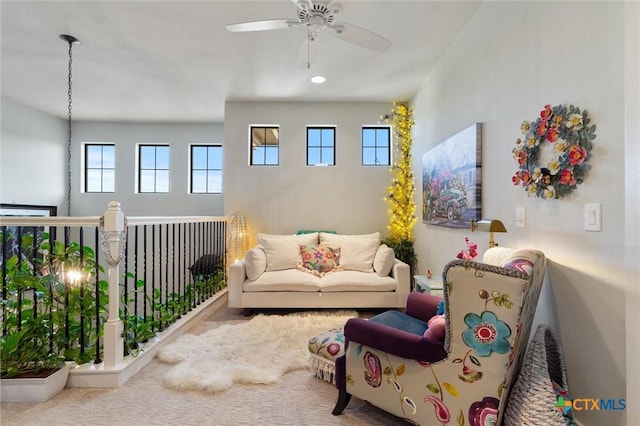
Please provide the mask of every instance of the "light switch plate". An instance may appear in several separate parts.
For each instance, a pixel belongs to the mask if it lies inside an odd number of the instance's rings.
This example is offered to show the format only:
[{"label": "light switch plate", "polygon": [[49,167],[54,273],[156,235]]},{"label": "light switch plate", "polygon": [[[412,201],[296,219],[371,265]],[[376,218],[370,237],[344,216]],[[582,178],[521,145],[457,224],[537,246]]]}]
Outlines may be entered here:
[{"label": "light switch plate", "polygon": [[523,228],[526,226],[525,213],[525,208],[523,207],[516,207],[515,210],[515,220],[514,222],[516,227]]},{"label": "light switch plate", "polygon": [[601,215],[601,204],[599,203],[584,204],[584,231],[593,231],[598,232],[602,230]]}]

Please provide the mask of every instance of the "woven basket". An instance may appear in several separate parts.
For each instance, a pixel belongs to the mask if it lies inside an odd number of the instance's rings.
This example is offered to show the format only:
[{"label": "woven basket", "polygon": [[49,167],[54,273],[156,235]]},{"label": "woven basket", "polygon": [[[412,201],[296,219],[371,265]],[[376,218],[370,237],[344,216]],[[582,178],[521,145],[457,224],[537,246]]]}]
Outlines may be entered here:
[{"label": "woven basket", "polygon": [[[575,425],[570,409],[565,415],[556,407],[558,400],[552,384],[554,383],[568,392],[565,365],[561,346],[550,327],[540,324],[537,329],[533,339],[530,343],[520,371],[509,396],[504,415],[504,425],[523,426],[556,426]],[[569,396],[565,395],[565,399],[570,400]]]}]

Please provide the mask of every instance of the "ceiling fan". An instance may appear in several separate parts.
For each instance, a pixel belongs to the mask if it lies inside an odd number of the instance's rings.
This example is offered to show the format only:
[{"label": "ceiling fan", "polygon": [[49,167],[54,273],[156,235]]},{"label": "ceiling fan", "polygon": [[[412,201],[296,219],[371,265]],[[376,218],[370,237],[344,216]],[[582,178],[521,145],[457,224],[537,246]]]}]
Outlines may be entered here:
[{"label": "ceiling fan", "polygon": [[309,41],[314,41],[322,30],[326,28],[339,38],[355,45],[382,52],[388,50],[392,42],[375,33],[353,24],[334,21],[336,15],[342,12],[342,4],[333,1],[311,0],[291,0],[298,8],[297,19],[278,19],[248,22],[226,25],[227,30],[233,32],[240,32],[272,30],[303,26],[307,27]]}]

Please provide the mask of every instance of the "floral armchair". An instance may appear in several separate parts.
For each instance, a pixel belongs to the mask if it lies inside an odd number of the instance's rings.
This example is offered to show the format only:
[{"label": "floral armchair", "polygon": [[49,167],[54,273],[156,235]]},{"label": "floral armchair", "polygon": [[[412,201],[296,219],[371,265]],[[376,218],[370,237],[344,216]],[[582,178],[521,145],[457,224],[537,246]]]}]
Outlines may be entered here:
[{"label": "floral armchair", "polygon": [[[461,259],[450,261],[444,268],[446,325],[445,338],[443,342],[369,320],[358,318],[351,319],[345,324],[344,333],[347,347],[344,355],[336,360],[335,382],[340,394],[333,415],[340,415],[353,395],[397,416],[419,425],[453,424],[474,426],[500,424],[510,389],[524,356],[546,267],[546,259],[542,252],[534,250],[517,250],[503,260],[500,267]],[[417,321],[425,322],[435,314],[440,297],[421,293],[410,293],[405,314]]]}]

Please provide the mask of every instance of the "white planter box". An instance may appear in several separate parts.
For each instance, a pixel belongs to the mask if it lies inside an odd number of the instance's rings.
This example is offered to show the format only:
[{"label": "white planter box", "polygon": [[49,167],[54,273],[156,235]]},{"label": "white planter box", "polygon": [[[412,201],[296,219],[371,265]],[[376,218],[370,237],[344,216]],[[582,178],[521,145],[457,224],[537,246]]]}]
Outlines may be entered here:
[{"label": "white planter box", "polygon": [[1,395],[0,402],[43,402],[47,401],[61,391],[65,387],[72,363],[66,363],[65,366],[53,374],[45,378],[26,378],[4,379],[0,380]]}]

